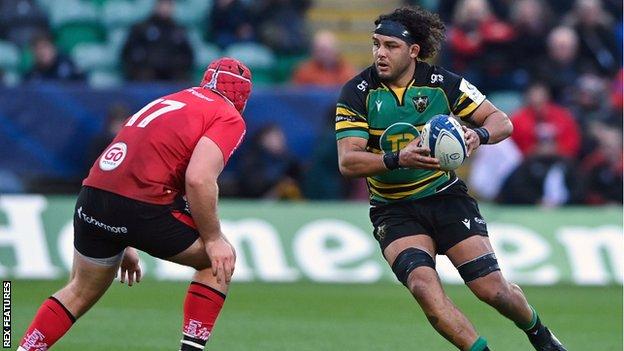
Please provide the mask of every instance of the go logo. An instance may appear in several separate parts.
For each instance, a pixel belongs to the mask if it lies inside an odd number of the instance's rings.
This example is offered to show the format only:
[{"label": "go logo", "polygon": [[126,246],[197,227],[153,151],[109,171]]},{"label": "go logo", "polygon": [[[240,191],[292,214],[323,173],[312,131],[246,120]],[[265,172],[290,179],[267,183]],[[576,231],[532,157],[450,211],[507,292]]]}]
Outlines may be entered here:
[{"label": "go logo", "polygon": [[114,169],[118,167],[123,161],[127,153],[127,145],[122,142],[117,142],[109,147],[102,155],[100,158],[99,165],[100,168],[105,171],[109,171]]},{"label": "go logo", "polygon": [[388,127],[383,133],[380,138],[380,147],[383,152],[395,152],[403,148],[413,140],[419,136],[420,134],[416,128],[412,124],[404,122],[398,122]]}]

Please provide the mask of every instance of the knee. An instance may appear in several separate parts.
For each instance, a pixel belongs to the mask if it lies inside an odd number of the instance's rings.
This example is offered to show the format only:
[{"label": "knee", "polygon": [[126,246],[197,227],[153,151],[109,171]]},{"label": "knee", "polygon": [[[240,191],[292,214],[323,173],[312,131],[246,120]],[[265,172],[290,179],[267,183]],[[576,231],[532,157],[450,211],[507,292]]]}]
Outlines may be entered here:
[{"label": "knee", "polygon": [[224,281],[218,282],[216,276],[213,275],[211,267],[205,269],[197,270],[193,276],[192,281],[200,283],[210,286],[224,293],[228,291],[230,284]]},{"label": "knee", "polygon": [[425,298],[427,294],[428,280],[417,272],[413,272],[413,273],[409,275],[407,282],[407,287],[414,297],[420,300],[420,299]]}]

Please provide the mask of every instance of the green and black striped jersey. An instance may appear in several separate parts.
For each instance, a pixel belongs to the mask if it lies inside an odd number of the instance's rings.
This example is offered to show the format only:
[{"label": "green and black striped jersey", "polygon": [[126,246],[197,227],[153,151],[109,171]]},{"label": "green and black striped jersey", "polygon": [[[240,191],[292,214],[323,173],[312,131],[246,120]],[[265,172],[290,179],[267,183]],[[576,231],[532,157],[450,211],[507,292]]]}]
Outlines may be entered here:
[{"label": "green and black striped jersey", "polygon": [[[374,66],[369,67],[343,86],[336,110],[336,138],[357,137],[368,139],[367,150],[376,153],[393,152],[401,149],[418,136],[426,122],[438,114],[453,115],[464,120],[469,119],[478,106],[485,100],[485,96],[476,88],[461,77],[440,67],[430,65],[424,62],[418,62],[413,78],[406,88],[392,89],[379,80]],[[450,172],[415,169],[398,169],[367,178],[371,202],[384,203],[425,197],[433,194],[455,177]]]}]

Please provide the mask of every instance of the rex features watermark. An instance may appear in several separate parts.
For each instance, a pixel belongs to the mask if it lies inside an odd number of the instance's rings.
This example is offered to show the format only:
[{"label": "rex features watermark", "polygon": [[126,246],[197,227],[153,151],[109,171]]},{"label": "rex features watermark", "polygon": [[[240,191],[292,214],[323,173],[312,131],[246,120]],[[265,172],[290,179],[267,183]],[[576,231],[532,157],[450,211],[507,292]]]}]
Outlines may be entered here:
[{"label": "rex features watermark", "polygon": [[11,281],[3,281],[3,305],[3,329],[2,327],[3,333],[3,348],[11,348]]}]

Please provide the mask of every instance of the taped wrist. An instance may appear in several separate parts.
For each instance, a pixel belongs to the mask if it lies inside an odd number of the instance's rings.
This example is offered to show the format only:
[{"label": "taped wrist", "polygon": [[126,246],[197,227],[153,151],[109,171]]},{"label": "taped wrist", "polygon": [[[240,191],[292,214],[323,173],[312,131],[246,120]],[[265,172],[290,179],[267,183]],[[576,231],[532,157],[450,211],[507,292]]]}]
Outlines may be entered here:
[{"label": "taped wrist", "polygon": [[480,144],[487,144],[489,141],[490,135],[487,129],[482,127],[478,128],[473,129],[473,131],[478,135],[480,142]]},{"label": "taped wrist", "polygon": [[386,153],[385,153],[383,157],[383,162],[385,166],[388,170],[394,170],[400,168],[399,161],[400,150],[396,152]]}]

